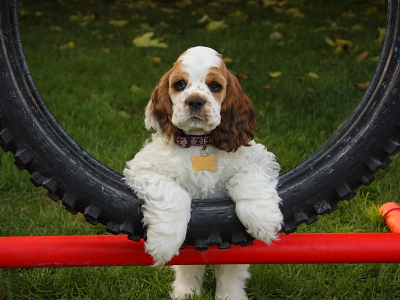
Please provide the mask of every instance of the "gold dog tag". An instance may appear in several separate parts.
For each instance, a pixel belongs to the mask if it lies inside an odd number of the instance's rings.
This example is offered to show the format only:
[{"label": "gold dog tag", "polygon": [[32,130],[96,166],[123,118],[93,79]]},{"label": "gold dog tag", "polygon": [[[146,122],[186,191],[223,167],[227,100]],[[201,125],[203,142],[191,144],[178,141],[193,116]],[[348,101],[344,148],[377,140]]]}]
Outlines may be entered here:
[{"label": "gold dog tag", "polygon": [[210,154],[208,157],[206,154],[202,154],[202,156],[196,155],[192,156],[192,169],[195,173],[201,170],[207,170],[211,172],[215,172],[217,167],[217,158],[216,154]]}]

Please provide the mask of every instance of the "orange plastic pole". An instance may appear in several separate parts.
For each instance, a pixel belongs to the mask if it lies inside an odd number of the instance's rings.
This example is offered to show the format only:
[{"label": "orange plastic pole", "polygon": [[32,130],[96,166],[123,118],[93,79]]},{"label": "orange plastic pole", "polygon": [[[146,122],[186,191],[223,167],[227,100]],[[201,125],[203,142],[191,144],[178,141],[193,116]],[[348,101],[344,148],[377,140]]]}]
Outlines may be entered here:
[{"label": "orange plastic pole", "polygon": [[400,205],[394,202],[388,202],[381,206],[379,211],[381,215],[384,219],[386,223],[386,224],[392,233],[400,233]]},{"label": "orange plastic pole", "polygon": [[[388,233],[328,233],[320,234],[299,234],[281,235],[279,240],[269,246],[256,240],[252,246],[243,247],[234,245],[229,249],[219,249],[215,246],[201,252],[195,250],[192,246],[188,246],[181,250],[179,255],[173,258],[170,264],[281,264],[304,263],[400,263],[400,234]],[[129,266],[152,265],[152,258],[144,252],[143,241],[135,242],[128,240],[125,235],[114,236],[110,235],[97,236],[62,236],[0,237],[0,268],[25,268],[58,267],[118,266]]]}]

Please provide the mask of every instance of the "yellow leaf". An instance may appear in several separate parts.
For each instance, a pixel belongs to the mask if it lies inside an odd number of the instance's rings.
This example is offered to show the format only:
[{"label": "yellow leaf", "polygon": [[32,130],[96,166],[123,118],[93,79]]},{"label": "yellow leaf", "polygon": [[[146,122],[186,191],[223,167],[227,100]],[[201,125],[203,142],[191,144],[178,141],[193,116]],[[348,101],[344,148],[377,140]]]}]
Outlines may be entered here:
[{"label": "yellow leaf", "polygon": [[335,38],[335,42],[337,46],[337,51],[342,51],[347,52],[351,49],[354,48],[355,44],[351,41],[337,38],[336,40]]},{"label": "yellow leaf", "polygon": [[249,79],[249,77],[243,72],[241,71],[237,73],[236,76],[238,78],[245,79]]},{"label": "yellow leaf", "polygon": [[212,31],[220,29],[224,29],[224,28],[228,27],[225,23],[225,21],[223,20],[219,21],[212,21],[207,24],[206,27],[207,30]]},{"label": "yellow leaf", "polygon": [[137,47],[151,47],[162,48],[166,48],[168,47],[166,43],[163,43],[159,41],[161,40],[160,38],[156,39],[152,39],[153,35],[154,37],[154,32],[149,32],[133,39],[133,44]]},{"label": "yellow leaf", "polygon": [[229,18],[233,18],[238,20],[241,21],[246,21],[249,15],[247,14],[245,14],[239,10],[236,11],[228,14]]},{"label": "yellow leaf", "polygon": [[276,29],[280,29],[285,27],[285,24],[281,23],[277,23],[273,25],[273,28]]},{"label": "yellow leaf", "polygon": [[283,38],[282,32],[281,34],[279,31],[275,31],[271,33],[269,37],[272,40],[277,41],[281,41]]},{"label": "yellow leaf", "polygon": [[295,7],[291,8],[290,8],[285,11],[286,14],[292,16],[294,18],[296,18],[301,19],[305,17],[304,13],[303,13],[297,8],[293,8]]},{"label": "yellow leaf", "polygon": [[264,90],[269,90],[273,89],[273,86],[269,85],[266,85],[261,88]]},{"label": "yellow leaf", "polygon": [[325,42],[329,45],[333,47],[337,46],[336,45],[334,41],[328,37],[325,37]]},{"label": "yellow leaf", "polygon": [[348,10],[342,13],[341,16],[346,17],[355,17],[355,15],[351,9],[349,10]]},{"label": "yellow leaf", "polygon": [[356,84],[357,87],[364,90],[368,88],[370,81],[368,81],[364,83],[360,83]]},{"label": "yellow leaf", "polygon": [[147,56],[146,58],[150,60],[151,60],[156,63],[159,63],[163,60],[159,57],[157,57]]},{"label": "yellow leaf", "polygon": [[355,60],[357,62],[361,62],[367,57],[369,53],[368,51],[365,51],[363,52],[356,57]]},{"label": "yellow leaf", "polygon": [[319,79],[320,78],[319,75],[313,72],[309,72],[308,75],[310,77],[314,79]]},{"label": "yellow leaf", "polygon": [[109,23],[110,25],[115,26],[121,27],[126,25],[127,23],[128,25],[128,21],[126,20],[110,20]]},{"label": "yellow leaf", "polygon": [[121,117],[125,119],[129,119],[131,118],[129,114],[127,112],[120,110],[122,111],[118,111],[118,113],[120,116]]},{"label": "yellow leaf", "polygon": [[70,49],[74,48],[74,42],[71,41],[67,43],[59,46],[60,51],[61,50]]},{"label": "yellow leaf", "polygon": [[134,84],[130,87],[130,91],[134,92],[141,91],[141,88],[138,86]]},{"label": "yellow leaf", "polygon": [[198,20],[197,23],[202,24],[206,22],[211,21],[211,18],[206,14]]},{"label": "yellow leaf", "polygon": [[386,33],[386,28],[378,28],[379,35],[376,41],[378,43],[382,43],[385,37]]},{"label": "yellow leaf", "polygon": [[226,57],[222,59],[224,60],[223,61],[226,63],[231,63],[234,61],[230,58]]},{"label": "yellow leaf", "polygon": [[281,71],[277,71],[275,72],[269,72],[269,76],[273,78],[277,78],[281,76],[282,74],[282,72]]},{"label": "yellow leaf", "polygon": [[279,5],[279,1],[269,0],[263,0],[263,3],[264,7],[275,6]]},{"label": "yellow leaf", "polygon": [[378,10],[376,6],[372,7],[371,7],[366,10],[366,14],[370,15],[371,14],[376,14]]}]

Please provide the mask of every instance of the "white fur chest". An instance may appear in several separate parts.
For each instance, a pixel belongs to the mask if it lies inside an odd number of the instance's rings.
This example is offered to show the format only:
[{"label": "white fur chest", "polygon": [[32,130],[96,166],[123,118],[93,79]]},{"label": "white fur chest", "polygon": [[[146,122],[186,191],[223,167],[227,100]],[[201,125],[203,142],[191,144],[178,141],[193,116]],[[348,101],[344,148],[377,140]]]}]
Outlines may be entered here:
[{"label": "white fur chest", "polygon": [[236,153],[229,153],[217,149],[211,146],[206,147],[209,151],[217,156],[217,167],[215,172],[204,170],[196,172],[192,170],[192,157],[200,154],[202,147],[181,148],[172,143],[167,142],[161,138],[153,135],[153,141],[145,146],[135,157],[132,161],[128,162],[127,167],[134,173],[148,170],[166,177],[172,180],[189,193],[191,197],[196,199],[205,198],[211,198],[227,196],[226,185],[227,181],[235,174],[243,163],[242,158]]},{"label": "white fur chest", "polygon": [[215,172],[207,170],[193,171],[193,166],[192,157],[195,155],[201,155],[201,151],[202,147],[176,148],[174,152],[182,160],[181,164],[182,168],[179,168],[182,173],[175,178],[174,180],[190,194],[192,198],[209,198],[222,197],[227,195],[226,186],[227,181],[234,175],[228,163],[229,159],[219,150],[209,146],[206,150],[209,150],[209,154],[213,154],[216,155],[216,168]]}]

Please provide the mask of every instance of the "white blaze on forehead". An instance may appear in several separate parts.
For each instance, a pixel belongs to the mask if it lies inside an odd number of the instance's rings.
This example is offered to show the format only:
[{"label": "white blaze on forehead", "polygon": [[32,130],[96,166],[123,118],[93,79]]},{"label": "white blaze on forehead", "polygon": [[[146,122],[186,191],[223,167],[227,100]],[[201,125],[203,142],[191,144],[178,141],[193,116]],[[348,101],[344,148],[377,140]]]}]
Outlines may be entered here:
[{"label": "white blaze on forehead", "polygon": [[204,80],[207,75],[210,68],[215,67],[220,68],[222,63],[220,55],[214,50],[208,47],[198,46],[189,49],[185,52],[179,57],[178,61],[182,63],[183,69],[188,73],[192,80]]}]

